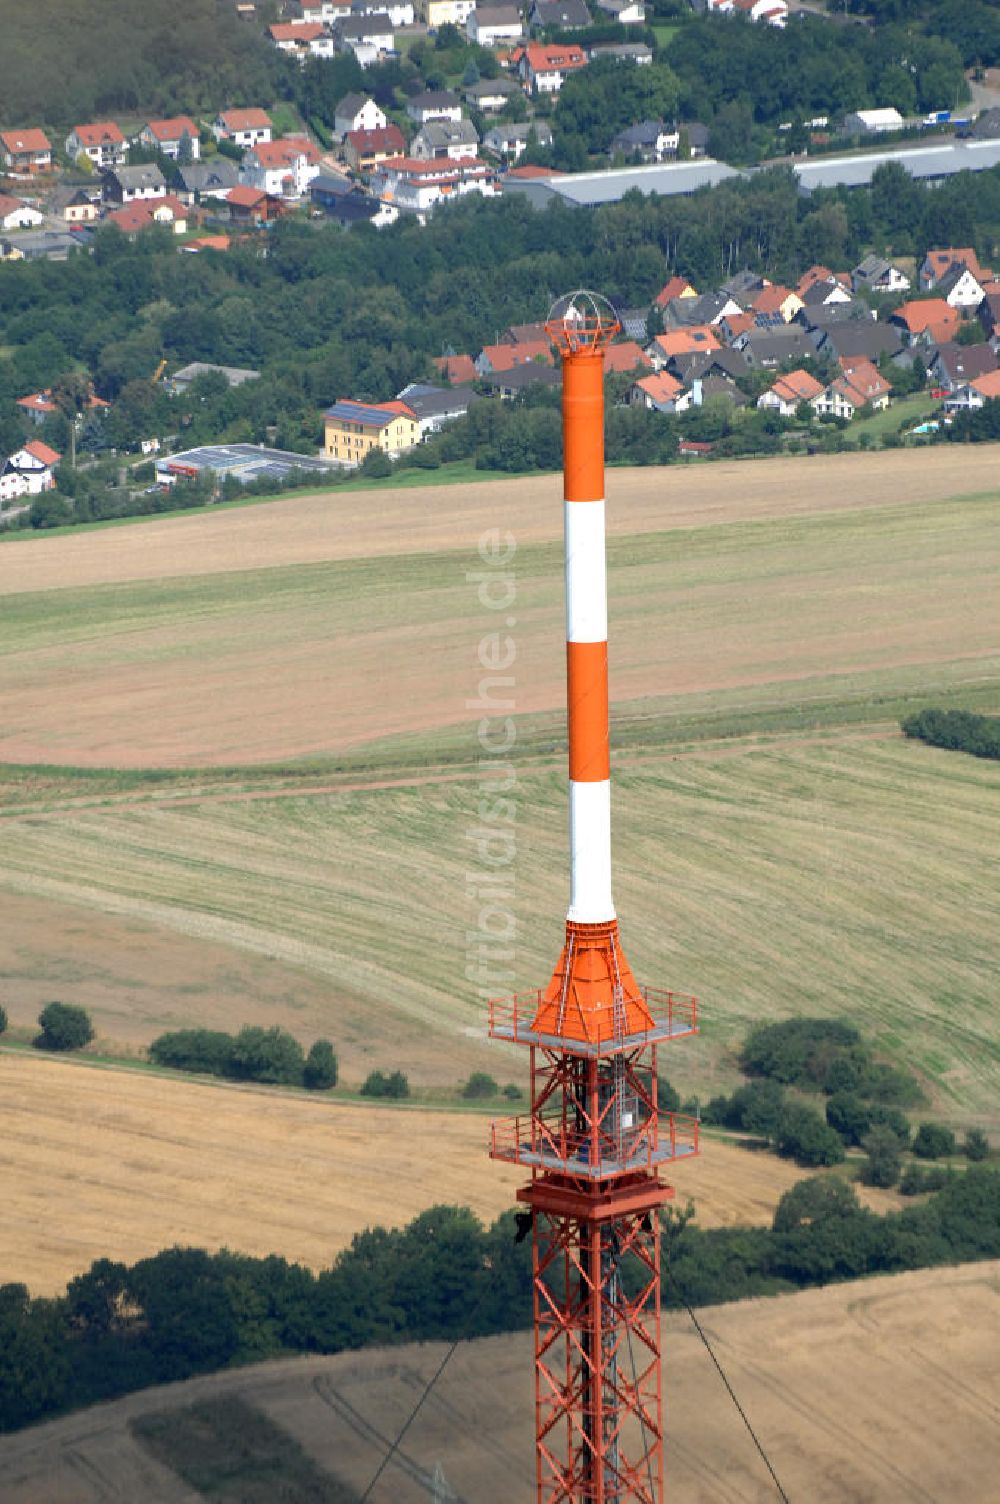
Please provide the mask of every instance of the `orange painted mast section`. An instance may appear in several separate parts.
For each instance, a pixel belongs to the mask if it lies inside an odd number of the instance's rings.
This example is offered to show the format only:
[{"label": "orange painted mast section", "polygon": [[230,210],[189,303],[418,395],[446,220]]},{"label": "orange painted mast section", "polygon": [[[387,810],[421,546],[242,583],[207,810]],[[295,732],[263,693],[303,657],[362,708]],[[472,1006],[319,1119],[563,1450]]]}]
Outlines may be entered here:
[{"label": "orange painted mast section", "polygon": [[[570,875],[570,897],[562,954],[545,989],[490,1004],[490,1035],[530,1046],[531,1114],[492,1126],[491,1156],[530,1168],[531,1181],[516,1194],[530,1210],[533,1240],[537,1504],[663,1504],[663,1442],[660,1306],[659,1209],[674,1193],[658,1176],[660,1165],[698,1150],[698,1123],[660,1110],[657,1101],[657,1045],[697,1031],[696,999],[639,986],[622,950],[611,888],[610,753],[604,475],[604,349],[620,328],[610,305],[592,293],[575,293],[555,304],[545,328],[562,356]],[[628,1259],[628,1290],[620,1272]]]}]

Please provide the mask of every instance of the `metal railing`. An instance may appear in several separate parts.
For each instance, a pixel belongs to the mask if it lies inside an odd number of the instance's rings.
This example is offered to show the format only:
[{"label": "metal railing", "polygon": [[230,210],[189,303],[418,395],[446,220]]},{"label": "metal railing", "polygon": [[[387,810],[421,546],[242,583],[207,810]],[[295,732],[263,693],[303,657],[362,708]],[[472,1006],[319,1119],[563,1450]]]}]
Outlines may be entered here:
[{"label": "metal railing", "polygon": [[635,1128],[614,1132],[600,1125],[581,1129],[565,1122],[561,1116],[524,1115],[491,1123],[491,1158],[525,1166],[557,1169],[567,1174],[602,1179],[632,1172],[698,1153],[699,1120],[682,1114],[656,1113]]},{"label": "metal railing", "polygon": [[[654,1029],[633,1032],[626,1037],[629,1044],[698,1032],[698,1001],[695,996],[644,985],[639,991],[654,1022]],[[542,1003],[543,989],[535,989],[507,997],[490,1000],[488,1006],[488,1031],[491,1036],[536,1045],[543,1036],[535,1032],[533,1025]],[[613,1032],[599,1042],[612,1047],[617,1043]]]}]

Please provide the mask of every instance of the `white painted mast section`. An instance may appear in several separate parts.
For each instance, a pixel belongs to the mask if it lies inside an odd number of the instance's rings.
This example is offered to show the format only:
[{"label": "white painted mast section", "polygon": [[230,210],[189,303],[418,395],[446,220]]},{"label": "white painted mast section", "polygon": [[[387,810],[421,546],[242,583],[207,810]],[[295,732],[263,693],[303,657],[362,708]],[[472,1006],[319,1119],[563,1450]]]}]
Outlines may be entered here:
[{"label": "white painted mast section", "polygon": [[[604,923],[615,919],[611,877],[611,833],[610,780],[585,782],[569,779],[570,898],[567,919],[578,923]],[[605,501],[601,500],[564,502],[566,628],[568,643],[608,643],[605,526]]]}]

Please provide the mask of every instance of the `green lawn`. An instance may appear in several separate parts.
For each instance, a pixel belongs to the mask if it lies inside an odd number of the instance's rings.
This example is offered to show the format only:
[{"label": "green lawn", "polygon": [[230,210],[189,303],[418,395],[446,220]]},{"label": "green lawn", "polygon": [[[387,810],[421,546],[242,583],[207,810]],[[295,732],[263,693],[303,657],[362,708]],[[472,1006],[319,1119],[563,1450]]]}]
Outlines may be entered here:
[{"label": "green lawn", "polygon": [[857,438],[866,433],[879,440],[888,432],[897,432],[905,420],[907,428],[917,424],[940,407],[940,400],[932,398],[926,390],[892,402],[888,408],[869,417],[852,422],[847,431],[851,437]]},{"label": "green lawn", "polygon": [[676,35],[681,29],[680,23],[673,24],[669,23],[657,23],[652,26],[658,48],[667,49]]}]

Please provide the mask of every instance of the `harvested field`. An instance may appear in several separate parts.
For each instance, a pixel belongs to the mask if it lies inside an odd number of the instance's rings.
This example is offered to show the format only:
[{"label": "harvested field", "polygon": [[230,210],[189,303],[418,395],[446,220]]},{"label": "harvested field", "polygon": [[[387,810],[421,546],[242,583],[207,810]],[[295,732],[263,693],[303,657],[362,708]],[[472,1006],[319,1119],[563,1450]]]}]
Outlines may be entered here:
[{"label": "harvested field", "polygon": [[[489,1119],[485,1116],[402,1108],[358,1107],[286,1093],[100,1069],[0,1051],[0,1143],[4,1144],[3,1216],[0,1220],[0,1282],[23,1281],[37,1294],[56,1293],[100,1256],[132,1261],[177,1243],[258,1254],[277,1253],[319,1269],[367,1225],[403,1225],[433,1203],[468,1204],[487,1222],[512,1205],[523,1172],[487,1160]],[[804,1172],[774,1157],[710,1138],[699,1161],[679,1167],[679,1200],[696,1199],[702,1225],[769,1222],[779,1198]]]},{"label": "harvested field", "polygon": [[[481,484],[300,495],[256,507],[177,515],[136,525],[44,538],[16,538],[4,544],[0,565],[5,593],[66,588],[391,555],[474,549],[484,529],[498,527],[512,531],[520,544],[555,540],[562,529],[559,476],[490,480]],[[610,532],[622,535],[823,512],[921,503],[996,491],[1000,446],[981,445],[678,467],[610,470],[608,480]]]},{"label": "harvested field", "polygon": [[[996,1128],[1000,1093],[995,1012],[995,936],[1000,930],[998,765],[907,742],[896,733],[828,733],[809,738],[740,740],[622,764],[615,782],[616,894],[627,949],[639,977],[701,996],[704,1034],[664,1051],[663,1068],[683,1092],[711,1093],[732,1079],[732,1050],[750,1021],[812,1013],[853,1019],[890,1055],[919,1070],[948,1115]],[[524,1052],[485,1043],[483,1010],[466,970],[479,907],[466,875],[478,871],[467,833],[477,822],[474,780],[317,794],[286,791],[282,798],[206,798],[176,805],[167,796],[21,813],[3,820],[3,890],[17,895],[39,924],[17,931],[2,978],[12,1023],[30,1025],[45,994],[73,1000],[72,974],[57,992],[44,905],[51,900],[60,919],[93,910],[109,938],[132,923],[157,936],[153,955],[164,957],[173,936],[177,986],[165,970],[151,993],[132,987],[146,1039],[156,1032],[155,1009],[167,1009],[164,1023],[234,1028],[247,1021],[238,968],[227,991],[213,992],[214,959],[203,990],[190,992],[200,968],[228,947],[241,963],[260,955],[270,990],[247,996],[255,1012],[309,1040],[320,1033],[336,1043],[345,1081],[359,1083],[371,1068],[404,1066],[416,1084],[453,1087],[473,1062],[502,1080],[521,1079]],[[558,952],[565,865],[564,776],[561,767],[522,774],[517,783],[516,959],[506,991],[546,982]],[[124,996],[115,978],[144,976],[132,936],[125,954],[79,976],[102,1034],[115,1037]]]},{"label": "harvested field", "polygon": [[[813,1504],[995,1504],[999,1419],[996,1341],[1000,1262],[918,1272],[703,1310],[699,1317],[791,1500]],[[321,1470],[348,1483],[359,1497],[446,1349],[434,1344],[269,1364],[153,1390],[0,1440],[5,1504],[115,1504],[123,1498],[150,1504],[196,1504],[199,1497],[163,1464],[154,1462],[129,1429],[129,1422],[232,1396],[259,1411],[301,1445]],[[462,1504],[504,1504],[529,1498],[533,1484],[530,1338],[526,1334],[466,1344],[458,1350],[370,1499],[373,1504],[423,1504],[437,1464]],[[777,1494],[687,1317],[671,1314],[666,1323],[667,1492],[672,1504],[770,1504]]]}]

